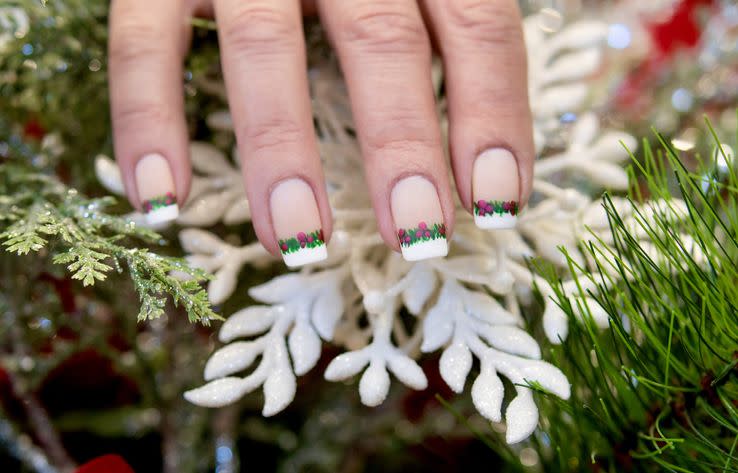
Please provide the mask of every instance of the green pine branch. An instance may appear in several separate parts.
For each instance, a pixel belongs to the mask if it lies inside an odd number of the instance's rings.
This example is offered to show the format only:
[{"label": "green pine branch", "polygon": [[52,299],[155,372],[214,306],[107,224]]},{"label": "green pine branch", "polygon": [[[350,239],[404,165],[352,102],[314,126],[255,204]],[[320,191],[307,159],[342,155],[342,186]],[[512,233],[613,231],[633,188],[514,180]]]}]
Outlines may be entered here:
[{"label": "green pine branch", "polygon": [[[738,472],[738,257],[738,178],[735,167],[718,173],[713,155],[716,146],[708,146],[709,158],[700,159],[699,169],[688,169],[668,140],[656,133],[657,146],[644,143],[642,156],[633,160],[631,200],[638,203],[632,219],[621,214],[609,194],[601,199],[610,224],[610,236],[589,235],[580,245],[588,259],[584,267],[569,257],[569,274],[580,287],[595,287],[585,293],[603,307],[610,316],[610,330],[601,331],[594,325],[586,299],[568,297],[563,290],[561,275],[552,267],[538,266],[555,289],[554,302],[569,315],[569,335],[562,345],[548,347],[546,358],[562,369],[572,383],[572,398],[566,402],[540,391],[538,395],[542,422],[528,444],[538,452],[543,472],[605,471]],[[516,452],[497,442],[491,446],[509,458]],[[717,144],[717,136],[708,123],[709,134]],[[648,203],[653,200],[664,201],[658,208]]]},{"label": "green pine branch", "polygon": [[[53,263],[65,265],[73,278],[81,281],[85,287],[105,280],[114,267],[119,273],[126,267],[140,299],[139,320],[153,319],[163,315],[167,297],[171,298],[174,304],[183,306],[191,321],[207,324],[211,320],[220,318],[211,309],[206,292],[199,284],[209,277],[200,270],[192,268],[181,259],[158,255],[147,250],[128,246],[128,240],[136,240],[151,244],[158,242],[161,237],[155,233],[105,211],[115,202],[112,198],[88,198],[65,186],[55,178],[22,164],[11,161],[0,165],[0,243],[7,251],[21,256],[46,250],[51,253]],[[182,281],[170,275],[175,270],[188,275],[190,279]]]}]

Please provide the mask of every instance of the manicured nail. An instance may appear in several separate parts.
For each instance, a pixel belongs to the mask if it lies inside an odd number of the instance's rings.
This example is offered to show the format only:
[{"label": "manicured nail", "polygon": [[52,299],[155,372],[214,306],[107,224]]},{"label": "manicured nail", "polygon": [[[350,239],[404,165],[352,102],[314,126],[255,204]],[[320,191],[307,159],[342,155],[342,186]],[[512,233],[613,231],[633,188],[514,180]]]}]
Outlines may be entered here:
[{"label": "manicured nail", "polygon": [[323,260],[327,258],[327,251],[317,204],[312,188],[303,180],[295,178],[280,182],[272,191],[270,198],[270,205],[274,229],[285,264],[290,267],[296,267]]},{"label": "manicured nail", "polygon": [[173,178],[168,161],[162,156],[158,154],[150,154],[141,158],[136,165],[135,173],[138,195],[148,224],[157,224],[175,220],[179,214],[179,210]]},{"label": "manicured nail", "polygon": [[517,161],[510,151],[500,148],[486,150],[478,156],[473,166],[473,183],[472,188],[474,221],[479,228],[488,229],[507,229],[515,227],[519,208],[519,182]]},{"label": "manicured nail", "polygon": [[408,261],[413,261],[446,256],[448,252],[448,246],[443,215],[436,187],[426,178],[419,176],[412,176],[400,180],[392,190],[391,199],[391,207],[397,236],[404,259]]}]

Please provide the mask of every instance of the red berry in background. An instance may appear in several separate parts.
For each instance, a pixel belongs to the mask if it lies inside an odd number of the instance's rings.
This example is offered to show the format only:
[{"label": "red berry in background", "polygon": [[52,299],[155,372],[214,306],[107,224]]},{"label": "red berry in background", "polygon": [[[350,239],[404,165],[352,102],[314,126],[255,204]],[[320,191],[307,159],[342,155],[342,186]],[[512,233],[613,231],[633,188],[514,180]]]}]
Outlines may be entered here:
[{"label": "red berry in background", "polygon": [[321,229],[319,230],[318,239],[321,241],[325,241],[324,238],[323,230]]},{"label": "red berry in background", "polygon": [[301,241],[300,244],[301,248],[305,248],[306,244],[306,241]]},{"label": "red berry in background", "polygon": [[400,229],[398,232],[398,235],[399,237],[403,237],[405,233],[405,230],[404,229]]},{"label": "red berry in background", "polygon": [[432,234],[428,231],[425,232],[425,237],[429,238],[431,235]]},{"label": "red berry in background", "polygon": [[477,203],[478,208],[482,209],[486,208],[487,203],[483,200],[479,200]]},{"label": "red berry in background", "polygon": [[422,233],[419,229],[415,234],[416,238],[420,238],[422,235]]},{"label": "red berry in background", "polygon": [[101,456],[86,463],[78,468],[74,473],[135,473],[133,469],[127,464],[123,458],[118,455],[112,454]]},{"label": "red berry in background", "polygon": [[287,244],[283,243],[281,246],[281,248],[283,251],[287,251],[288,249],[288,248]]},{"label": "red berry in background", "polygon": [[34,119],[32,119],[25,123],[24,130],[24,135],[29,138],[35,139],[40,141],[44,136],[46,132],[39,122]]},{"label": "red berry in background", "polygon": [[405,242],[408,243],[412,242],[411,241],[411,240],[410,236],[406,236],[405,238]]},{"label": "red berry in background", "polygon": [[445,235],[445,225],[440,225],[439,229],[438,230],[441,235]]},{"label": "red berry in background", "polygon": [[486,210],[484,208],[480,208],[479,211],[479,215],[481,216],[485,216],[486,214]]},{"label": "red berry in background", "polygon": [[303,232],[299,232],[297,235],[297,239],[302,242],[306,241],[306,234]]},{"label": "red berry in background", "polygon": [[426,230],[427,228],[427,226],[425,222],[420,222],[419,225],[418,225],[421,230]]},{"label": "red berry in background", "polygon": [[308,243],[312,243],[314,240],[315,239],[311,236],[307,236],[309,237],[307,239]]}]

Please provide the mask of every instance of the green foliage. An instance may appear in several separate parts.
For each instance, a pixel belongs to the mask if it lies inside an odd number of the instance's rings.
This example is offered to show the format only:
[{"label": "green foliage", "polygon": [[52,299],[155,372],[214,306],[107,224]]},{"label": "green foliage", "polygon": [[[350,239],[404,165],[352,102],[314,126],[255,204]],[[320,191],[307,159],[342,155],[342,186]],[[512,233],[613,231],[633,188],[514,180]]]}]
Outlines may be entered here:
[{"label": "green foliage", "polygon": [[[219,317],[210,308],[206,292],[199,284],[208,277],[201,271],[191,268],[181,259],[158,255],[145,249],[124,246],[125,239],[134,238],[150,244],[161,240],[159,235],[119,217],[108,214],[105,210],[115,202],[111,197],[88,198],[65,186],[56,178],[14,161],[0,164],[0,242],[6,250],[20,256],[46,249],[50,252],[54,263],[66,265],[73,278],[81,281],[85,287],[106,279],[106,275],[114,268],[121,273],[124,264],[129,270],[133,284],[140,297],[141,306],[138,317],[141,321],[162,316],[166,301],[165,295],[169,294],[175,304],[183,306],[191,321],[206,323]],[[188,275],[190,279],[182,281],[170,275],[174,270]]]},{"label": "green foliage", "polygon": [[[580,288],[595,287],[587,293],[610,315],[610,330],[599,332],[591,318],[590,308],[566,296],[554,271],[547,273],[557,292],[554,300],[570,317],[570,334],[561,346],[551,347],[547,358],[564,370],[573,386],[571,399],[565,402],[542,393],[541,408],[542,428],[530,442],[539,453],[546,471],[670,471],[687,472],[738,471],[738,289],[738,182],[734,168],[724,172],[695,173],[688,170],[665,138],[658,136],[661,150],[655,154],[647,142],[643,158],[635,162],[646,190],[633,189],[633,198],[641,202],[630,221],[607,194],[602,200],[611,226],[611,238],[594,237],[582,244],[591,262],[587,269],[569,259],[570,271]],[[653,206],[642,200],[645,193],[652,199],[664,199],[664,205]],[[674,214],[684,214],[684,218],[675,222]]]}]

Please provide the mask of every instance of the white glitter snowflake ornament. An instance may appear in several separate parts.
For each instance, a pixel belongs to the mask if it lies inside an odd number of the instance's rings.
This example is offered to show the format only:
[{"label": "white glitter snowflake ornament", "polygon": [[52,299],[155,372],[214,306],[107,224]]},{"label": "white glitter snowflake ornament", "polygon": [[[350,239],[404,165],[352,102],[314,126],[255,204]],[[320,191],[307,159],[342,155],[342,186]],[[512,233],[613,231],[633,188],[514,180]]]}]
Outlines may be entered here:
[{"label": "white glitter snowflake ornament", "polygon": [[[588,93],[587,76],[599,67],[607,25],[593,22],[575,23],[552,35],[539,29],[537,16],[525,19],[526,40],[530,50],[530,90],[533,107],[537,149],[547,156],[536,164],[533,202],[519,216],[516,229],[490,232],[478,229],[470,216],[459,206],[449,257],[410,264],[384,245],[375,225],[370,201],[361,172],[361,159],[354,135],[345,86],[333,62],[316,65],[310,75],[314,114],[328,190],[335,222],[326,260],[251,288],[237,288],[238,275],[245,266],[259,267],[274,261],[257,242],[237,247],[205,229],[185,228],[179,234],[189,262],[215,274],[207,289],[213,303],[223,303],[236,289],[245,290],[262,305],[250,306],[230,315],[218,334],[225,345],[213,354],[204,371],[207,384],[184,394],[189,401],[202,406],[224,406],[261,387],[265,397],[263,415],[277,414],[296,396],[296,378],[315,367],[325,340],[346,350],[331,361],[323,375],[331,382],[359,376],[359,394],[363,404],[377,406],[387,398],[392,376],[411,389],[426,389],[427,379],[416,360],[425,353],[442,351],[439,363],[442,377],[455,393],[463,393],[475,357],[479,360],[480,372],[470,383],[473,403],[481,415],[494,422],[501,422],[504,391],[501,376],[515,385],[515,395],[505,410],[507,443],[521,442],[535,430],[539,417],[530,383],[567,400],[571,386],[561,371],[541,359],[539,343],[526,332],[521,301],[529,300],[535,283],[542,289],[546,302],[543,324],[547,337],[555,344],[567,338],[567,317],[550,298],[553,289],[527,269],[526,258],[537,256],[563,266],[566,262],[558,247],[564,244],[576,260],[586,262],[575,246],[591,226],[594,231],[608,229],[601,225],[602,206],[589,195],[561,184],[572,178],[589,181],[589,188],[623,190],[628,178],[619,164],[629,156],[622,143],[634,149],[636,140],[623,133],[600,129],[596,115],[584,114],[569,130],[565,145],[549,143],[549,137],[563,135],[560,114],[579,114]],[[236,166],[214,145],[194,142],[191,149],[196,176],[191,194],[178,221],[179,225],[204,227],[219,222],[229,225],[250,219],[243,184]],[[115,166],[105,158],[98,158],[97,170],[101,181],[113,192],[123,192]],[[222,133],[233,128],[227,110],[208,116],[208,124]],[[440,91],[441,70],[436,64],[432,75]],[[221,91],[220,83],[207,83],[202,90]],[[601,310],[598,325],[607,326],[607,315]],[[410,321],[398,316],[403,307],[412,316]],[[442,103],[438,109],[445,126]]]}]

